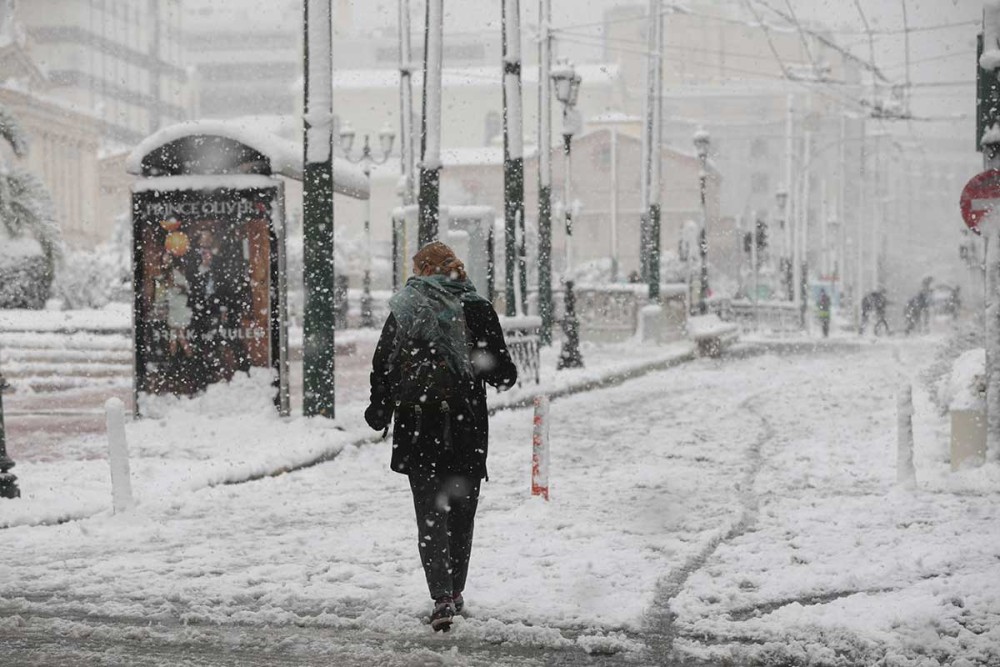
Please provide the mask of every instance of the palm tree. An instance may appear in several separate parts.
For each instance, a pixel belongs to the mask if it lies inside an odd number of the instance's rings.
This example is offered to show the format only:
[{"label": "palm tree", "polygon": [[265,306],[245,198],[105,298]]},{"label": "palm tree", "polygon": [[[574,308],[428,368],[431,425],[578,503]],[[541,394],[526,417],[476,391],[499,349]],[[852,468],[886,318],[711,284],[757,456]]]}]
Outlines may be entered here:
[{"label": "palm tree", "polygon": [[[51,196],[42,182],[33,174],[22,168],[0,163],[0,226],[11,239],[27,235],[35,239],[43,249],[44,269],[41,276],[35,276],[34,280],[43,282],[30,291],[47,298],[51,287],[55,262],[61,251],[61,235],[56,219]],[[14,117],[4,108],[0,106],[0,139],[5,140],[17,157],[26,156],[28,149],[28,138]]]}]

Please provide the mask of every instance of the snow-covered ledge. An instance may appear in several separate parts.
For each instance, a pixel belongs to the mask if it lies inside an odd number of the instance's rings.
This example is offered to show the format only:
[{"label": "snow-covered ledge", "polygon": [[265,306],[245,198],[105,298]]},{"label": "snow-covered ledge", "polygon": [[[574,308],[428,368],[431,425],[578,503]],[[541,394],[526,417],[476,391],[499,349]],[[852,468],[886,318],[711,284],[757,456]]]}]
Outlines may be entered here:
[{"label": "snow-covered ledge", "polygon": [[[244,121],[206,120],[196,120],[183,122],[165,127],[146,138],[131,152],[126,162],[126,172],[141,176],[143,159],[151,153],[171,143],[191,136],[215,136],[239,142],[258,152],[269,160],[271,172],[297,180],[302,180],[303,151],[300,143],[284,139]],[[369,195],[369,186],[361,169],[345,160],[334,157],[334,192],[358,199],[367,199]]]}]

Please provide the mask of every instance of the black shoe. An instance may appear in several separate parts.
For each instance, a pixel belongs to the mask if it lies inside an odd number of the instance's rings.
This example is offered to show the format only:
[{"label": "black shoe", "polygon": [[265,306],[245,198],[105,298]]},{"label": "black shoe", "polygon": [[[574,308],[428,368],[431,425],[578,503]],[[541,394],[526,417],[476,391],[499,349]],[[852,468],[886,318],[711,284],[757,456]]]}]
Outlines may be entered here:
[{"label": "black shoe", "polygon": [[461,614],[464,608],[464,599],[461,592],[453,593],[452,597],[456,615],[457,614]]},{"label": "black shoe", "polygon": [[430,618],[430,622],[433,630],[447,632],[451,627],[456,609],[453,599],[449,596],[443,596],[435,600],[435,606]]}]

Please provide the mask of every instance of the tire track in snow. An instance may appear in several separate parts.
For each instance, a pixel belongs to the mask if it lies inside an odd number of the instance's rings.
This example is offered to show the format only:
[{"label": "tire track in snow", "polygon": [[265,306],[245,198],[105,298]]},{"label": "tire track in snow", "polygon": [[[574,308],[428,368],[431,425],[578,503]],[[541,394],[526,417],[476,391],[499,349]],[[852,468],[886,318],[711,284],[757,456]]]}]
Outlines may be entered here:
[{"label": "tire track in snow", "polygon": [[743,400],[738,406],[740,410],[745,410],[759,421],[763,431],[746,450],[747,468],[739,484],[739,497],[741,508],[739,515],[726,529],[722,530],[701,549],[658,583],[652,608],[648,614],[646,640],[658,664],[700,664],[673,654],[673,642],[676,636],[674,624],[676,616],[670,609],[670,603],[683,589],[691,575],[702,569],[720,546],[746,533],[754,523],[759,509],[759,498],[753,489],[763,463],[762,447],[775,438],[775,429],[769,420],[754,406],[754,402],[767,392],[762,391]]}]

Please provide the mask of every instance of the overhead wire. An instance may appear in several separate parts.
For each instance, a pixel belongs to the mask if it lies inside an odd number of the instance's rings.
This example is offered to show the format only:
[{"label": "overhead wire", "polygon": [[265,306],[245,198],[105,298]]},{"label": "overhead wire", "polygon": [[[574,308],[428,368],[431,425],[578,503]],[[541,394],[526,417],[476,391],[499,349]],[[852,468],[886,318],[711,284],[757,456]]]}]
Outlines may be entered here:
[{"label": "overhead wire", "polygon": [[[845,108],[855,111],[863,110],[863,105],[857,100],[846,95],[811,87],[812,85],[823,86],[829,83],[825,81],[812,81],[791,75],[767,75],[755,70],[749,70],[727,66],[727,70],[739,74],[746,74],[757,79],[765,79],[777,81],[789,81],[804,87],[817,94]],[[647,56],[649,51],[639,48],[630,48],[618,46],[607,46],[600,37],[582,37],[570,35],[564,35],[559,39],[587,46],[600,46],[607,50]],[[717,63],[711,63],[691,61],[693,65],[712,67],[717,66]],[[850,85],[844,81],[844,85]]]}]

